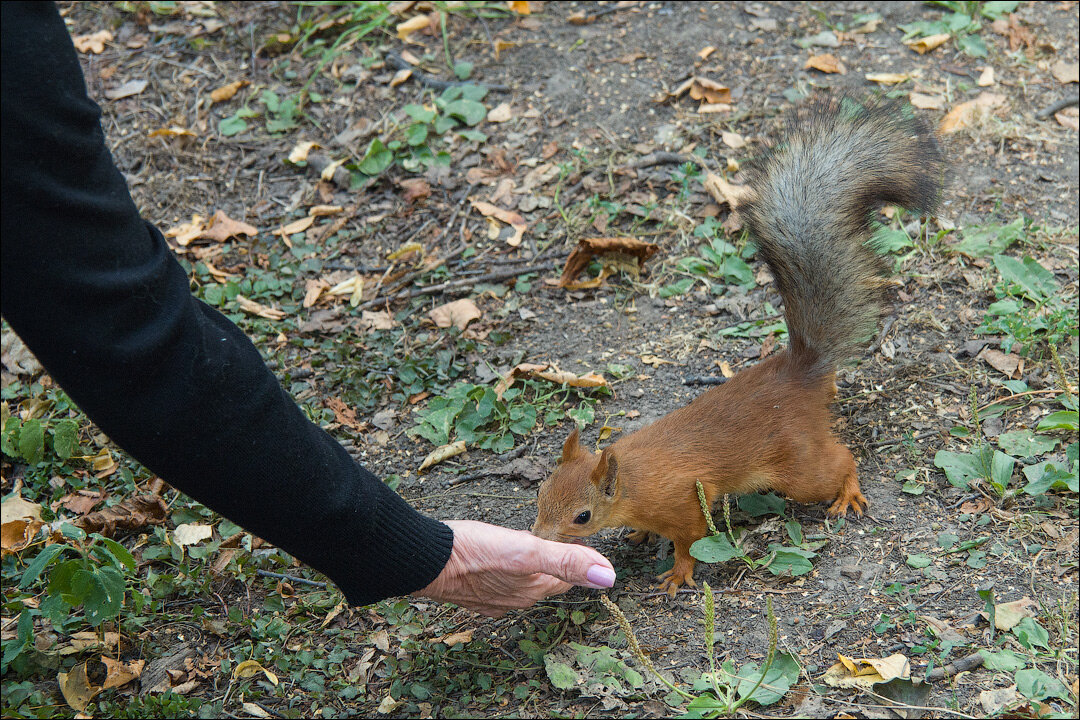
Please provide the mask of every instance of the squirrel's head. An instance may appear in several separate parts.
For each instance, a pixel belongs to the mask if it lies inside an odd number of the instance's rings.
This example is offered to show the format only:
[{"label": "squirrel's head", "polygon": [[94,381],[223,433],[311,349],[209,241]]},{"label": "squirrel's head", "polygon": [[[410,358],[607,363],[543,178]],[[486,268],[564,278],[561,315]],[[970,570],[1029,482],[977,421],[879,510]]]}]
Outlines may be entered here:
[{"label": "squirrel's head", "polygon": [[545,539],[565,542],[593,535],[601,529],[612,526],[613,507],[619,494],[618,479],[618,462],[610,446],[600,453],[592,453],[580,444],[576,426],[565,442],[560,462],[551,476],[541,484],[537,498],[538,514],[532,529],[533,534]]}]

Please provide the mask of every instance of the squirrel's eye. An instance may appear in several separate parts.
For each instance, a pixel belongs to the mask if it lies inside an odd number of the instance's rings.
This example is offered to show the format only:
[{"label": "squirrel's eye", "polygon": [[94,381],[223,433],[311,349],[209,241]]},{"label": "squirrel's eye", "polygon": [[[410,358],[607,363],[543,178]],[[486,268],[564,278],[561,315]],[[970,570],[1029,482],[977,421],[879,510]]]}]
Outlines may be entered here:
[{"label": "squirrel's eye", "polygon": [[587,510],[582,512],[575,518],[574,522],[577,524],[585,524],[590,520],[591,516],[591,512]]}]

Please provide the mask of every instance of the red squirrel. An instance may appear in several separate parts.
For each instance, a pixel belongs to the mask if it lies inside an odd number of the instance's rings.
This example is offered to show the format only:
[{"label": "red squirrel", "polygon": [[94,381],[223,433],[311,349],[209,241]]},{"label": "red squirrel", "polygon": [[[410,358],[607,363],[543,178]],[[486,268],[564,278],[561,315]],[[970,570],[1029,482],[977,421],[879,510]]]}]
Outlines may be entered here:
[{"label": "red squirrel", "polygon": [[566,440],[557,469],[540,487],[533,533],[548,540],[575,541],[608,527],[634,527],[629,539],[636,545],[654,533],[674,541],[674,567],[658,577],[660,588],[673,596],[681,584],[695,586],[690,546],[708,532],[695,487],[700,480],[710,507],[721,495],[773,490],[801,503],[830,502],[829,515],[862,514],[869,505],[859,486],[854,457],[832,432],[830,405],[836,396],[836,366],[861,350],[875,333],[880,319],[888,263],[871,248],[873,214],[882,204],[892,204],[926,214],[934,210],[942,190],[945,163],[935,136],[908,106],[890,102],[862,102],[846,97],[817,101],[798,111],[784,140],[750,174],[751,199],[740,210],[783,296],[789,347],[697,397],[690,403],[594,454],[581,445],[576,427]]}]

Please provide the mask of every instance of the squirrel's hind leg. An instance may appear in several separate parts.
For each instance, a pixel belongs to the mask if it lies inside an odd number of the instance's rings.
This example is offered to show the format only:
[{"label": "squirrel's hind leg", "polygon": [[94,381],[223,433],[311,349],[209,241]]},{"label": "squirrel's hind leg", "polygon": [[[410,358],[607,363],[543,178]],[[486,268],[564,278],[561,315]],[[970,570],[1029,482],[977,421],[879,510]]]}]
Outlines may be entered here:
[{"label": "squirrel's hind leg", "polygon": [[869,502],[861,492],[857,476],[856,464],[850,450],[838,445],[843,452],[842,458],[838,458],[836,473],[842,477],[842,481],[834,502],[827,511],[830,516],[840,517],[846,515],[849,507],[853,510],[856,516],[861,516],[869,508]]},{"label": "squirrel's hind leg", "polygon": [[636,546],[644,543],[647,544],[654,542],[658,539],[656,533],[646,530],[638,529],[633,531],[626,536],[626,540],[632,545]]}]

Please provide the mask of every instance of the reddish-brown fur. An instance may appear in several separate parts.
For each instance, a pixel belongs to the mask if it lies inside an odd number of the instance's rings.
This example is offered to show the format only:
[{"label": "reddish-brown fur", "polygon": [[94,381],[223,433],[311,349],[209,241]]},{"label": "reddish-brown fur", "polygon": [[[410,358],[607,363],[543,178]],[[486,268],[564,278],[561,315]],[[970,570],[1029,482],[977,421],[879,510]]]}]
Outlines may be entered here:
[{"label": "reddish-brown fur", "polygon": [[[710,506],[722,495],[774,490],[802,503],[834,501],[829,513],[843,515],[849,507],[861,514],[867,505],[858,484],[853,456],[832,434],[829,405],[836,393],[832,374],[816,378],[807,377],[787,350],[745,371],[656,422],[621,439],[601,453],[591,453],[579,444],[576,430],[568,439],[559,468],[541,488],[534,533],[543,538],[562,540],[588,536],[605,527],[633,527],[640,531],[630,538],[639,543],[650,531],[674,541],[675,566],[661,577],[662,587],[672,593],[683,583],[691,584],[695,561],[689,553],[690,544],[707,535],[707,525],[699,505],[695,483],[701,480]],[[592,514],[588,523],[578,524],[573,521],[586,508]]]}]

